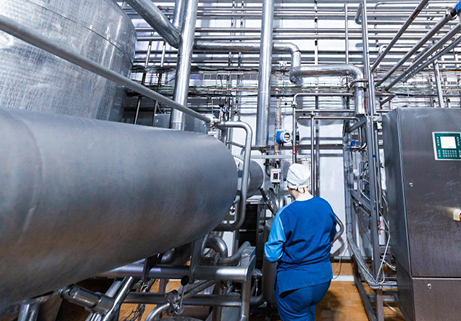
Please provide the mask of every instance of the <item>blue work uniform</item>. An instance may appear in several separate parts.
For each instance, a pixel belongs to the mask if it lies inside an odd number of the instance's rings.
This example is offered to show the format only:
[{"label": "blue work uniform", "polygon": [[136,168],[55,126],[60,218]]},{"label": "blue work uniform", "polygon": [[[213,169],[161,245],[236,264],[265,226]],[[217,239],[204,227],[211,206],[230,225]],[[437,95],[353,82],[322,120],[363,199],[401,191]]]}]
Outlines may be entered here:
[{"label": "blue work uniform", "polygon": [[269,262],[278,262],[275,284],[276,299],[280,316],[283,321],[303,320],[314,321],[316,305],[320,302],[328,289],[333,275],[330,260],[331,245],[336,233],[336,217],[329,203],[320,197],[314,197],[308,200],[295,201],[279,210],[275,217],[268,241],[265,245],[265,256]]}]

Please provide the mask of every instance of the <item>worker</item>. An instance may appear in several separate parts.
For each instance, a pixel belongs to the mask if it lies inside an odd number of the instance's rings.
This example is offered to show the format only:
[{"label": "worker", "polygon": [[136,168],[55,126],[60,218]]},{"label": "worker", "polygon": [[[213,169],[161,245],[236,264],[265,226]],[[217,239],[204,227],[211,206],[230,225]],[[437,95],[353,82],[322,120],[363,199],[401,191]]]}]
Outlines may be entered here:
[{"label": "worker", "polygon": [[268,241],[265,245],[265,256],[269,262],[278,262],[277,271],[274,288],[279,314],[282,321],[292,321],[296,320],[315,321],[316,305],[322,300],[330,285],[332,277],[332,269],[330,259],[331,245],[336,233],[336,217],[329,203],[320,197],[313,196],[308,192],[309,170],[306,166],[299,164],[294,164],[289,167],[286,180],[289,192],[295,201],[280,209],[274,219]]}]

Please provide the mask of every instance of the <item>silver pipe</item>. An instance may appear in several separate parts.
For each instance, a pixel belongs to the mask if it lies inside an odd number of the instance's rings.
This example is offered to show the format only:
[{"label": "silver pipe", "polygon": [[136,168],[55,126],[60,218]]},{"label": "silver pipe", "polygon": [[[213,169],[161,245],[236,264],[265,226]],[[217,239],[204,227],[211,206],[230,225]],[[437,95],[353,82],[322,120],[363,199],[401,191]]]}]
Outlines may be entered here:
[{"label": "silver pipe", "polygon": [[357,80],[354,91],[355,91],[355,111],[357,115],[365,114],[365,110],[363,96],[363,83],[359,81],[363,79],[363,74],[361,70],[357,67],[353,65],[349,64],[332,64],[330,65],[314,65],[302,67],[296,67],[291,69],[290,77],[292,80],[303,77],[309,77],[322,75],[329,76],[343,76],[352,75],[353,80]]},{"label": "silver pipe", "polygon": [[[187,105],[192,57],[192,51],[194,42],[196,22],[198,2],[200,0],[186,0],[184,18],[181,30],[181,39],[178,51],[178,57],[174,91],[173,95],[174,97],[174,101],[186,107]],[[180,130],[184,130],[185,124],[185,116],[182,112],[172,109],[170,121],[170,128]]]},{"label": "silver pipe", "polygon": [[431,58],[427,61],[422,64],[409,74],[404,81],[405,82],[406,81],[413,76],[421,71],[429,65],[433,63],[442,56],[448,53],[454,49],[460,42],[461,44],[461,36],[460,36],[451,44],[447,47],[436,54]]},{"label": "silver pipe", "polygon": [[[140,259],[190,242],[209,232],[219,224],[228,212],[236,193],[237,173],[234,159],[226,146],[214,138],[204,135],[67,116],[54,115],[14,109],[0,109],[0,149],[9,151],[0,155],[1,170],[0,183],[10,188],[0,193],[0,222],[19,222],[0,232],[0,254],[9,259],[0,265],[0,306],[30,298]],[[171,226],[184,226],[174,231],[175,238],[171,237]],[[125,233],[126,229],[136,230],[136,238],[130,233]],[[91,264],[86,261],[89,254],[93,257]],[[34,281],[23,276],[35,275]],[[29,253],[41,253],[37,257]]]},{"label": "silver pipe", "polygon": [[274,4],[274,0],[264,0],[262,8],[261,44],[258,83],[257,112],[255,147],[266,147],[268,140],[268,129],[269,113],[271,94],[271,77],[273,37],[273,24]]},{"label": "silver pipe", "polygon": [[434,72],[434,76],[436,84],[437,95],[438,99],[438,104],[439,108],[444,108],[444,104],[443,91],[441,83],[441,79],[439,65],[437,61],[436,60],[433,64]]},{"label": "silver pipe", "polygon": [[458,24],[449,32],[431,47],[419,55],[414,61],[411,66],[410,66],[387,86],[386,89],[387,90],[391,89],[394,86],[402,79],[412,72],[412,71],[422,63],[432,54],[444,45],[448,41],[454,37],[455,35],[461,31],[461,24]]},{"label": "silver pipe", "polygon": [[219,265],[224,266],[228,266],[235,265],[240,261],[245,250],[251,246],[251,244],[247,241],[245,241],[233,255],[229,257],[225,257],[221,258],[218,262]]},{"label": "silver pipe", "polygon": [[227,245],[224,240],[220,237],[216,235],[209,235],[206,241],[206,245],[205,246],[212,249],[216,252],[220,254],[221,258],[225,258],[228,257],[228,249]]},{"label": "silver pipe", "polygon": [[119,310],[124,300],[129,293],[132,287],[135,282],[135,278],[131,276],[127,277],[125,277],[121,284],[119,289],[114,299],[114,302],[112,308],[102,317],[102,321],[112,321]]},{"label": "silver pipe", "polygon": [[251,287],[251,280],[248,281],[243,283],[242,284],[241,305],[241,314],[240,321],[248,321],[249,319],[250,307]]},{"label": "silver pipe", "polygon": [[202,120],[207,123],[211,123],[211,119],[200,114],[156,92],[136,83],[129,78],[121,75],[96,63],[91,60],[52,41],[40,34],[0,14],[0,30],[12,35],[26,42],[51,53],[63,59],[112,81],[152,99],[164,104],[170,107],[181,111],[191,116]]},{"label": "silver pipe", "polygon": [[348,64],[349,64],[349,32],[348,15],[349,9],[347,2],[344,6],[345,25],[345,63]]},{"label": "silver pipe", "polygon": [[[189,274],[189,266],[171,267],[162,267],[156,266],[151,269],[148,274],[148,278],[171,279],[180,279],[185,276]],[[134,276],[138,278],[142,278],[143,276],[144,264],[131,264],[129,265],[123,266],[98,275],[99,277],[114,278],[119,278],[127,276]]]},{"label": "silver pipe", "polygon": [[247,123],[243,122],[227,121],[216,126],[219,128],[241,128],[245,130],[246,134],[245,146],[244,153],[244,161],[242,179],[241,192],[238,209],[237,208],[236,214],[235,221],[230,224],[221,223],[216,229],[222,231],[233,231],[241,227],[244,222],[246,214],[246,205],[248,185],[249,172],[251,156],[251,147],[253,134],[252,129]]},{"label": "silver pipe", "polygon": [[428,41],[441,29],[450,21],[456,16],[455,8],[451,8],[445,15],[423,38],[419,40],[411,50],[406,53],[404,57],[403,57],[384,75],[382,79],[381,79],[376,83],[376,87],[380,85],[385,81],[401,66],[415,53]]},{"label": "silver pipe", "polygon": [[125,0],[153,29],[157,31],[160,36],[172,46],[178,48],[180,41],[180,35],[179,30],[175,27],[155,4],[150,0]]},{"label": "silver pipe", "polygon": [[173,26],[177,28],[180,32],[182,26],[181,25],[182,20],[183,22],[184,16],[184,11],[186,0],[175,0],[175,4],[173,16]]},{"label": "silver pipe", "polygon": [[315,164],[314,152],[315,144],[315,129],[314,125],[315,121],[314,113],[312,113],[310,117],[311,133],[311,147],[310,151],[311,173],[311,194],[313,195],[317,195],[316,192],[315,168],[314,164]]},{"label": "silver pipe", "polygon": [[[183,300],[183,305],[204,306],[210,306],[241,307],[241,301],[240,296],[236,295],[224,295],[202,294],[198,294],[194,296]],[[166,303],[166,299],[164,294],[155,293],[137,292],[131,292],[124,301],[124,303],[133,304],[162,304]]]},{"label": "silver pipe", "polygon": [[[361,8],[362,14],[362,34],[363,54],[364,72],[365,76],[368,80],[368,85],[367,89],[368,97],[368,113],[373,116],[375,112],[375,88],[373,75],[370,68],[369,40],[368,27],[368,21],[367,4],[366,0],[363,0]],[[364,107],[362,115],[367,114]]]},{"label": "silver pipe", "polygon": [[404,32],[405,32],[429,1],[430,0],[422,0],[415,9],[391,41],[383,52],[381,52],[375,61],[371,69],[372,72],[378,67],[380,63],[385,57],[393,47],[395,44],[400,38]]},{"label": "silver pipe", "polygon": [[[215,281],[206,281],[198,284],[193,287],[187,291],[181,296],[183,300],[193,296],[198,293],[213,285]],[[159,305],[152,310],[146,318],[145,321],[151,321],[155,320],[155,318],[168,309],[170,305],[170,302],[169,302],[162,305]]]},{"label": "silver pipe", "polygon": [[20,306],[19,313],[17,321],[36,321],[38,318],[40,307],[40,303],[35,302],[33,303],[29,303],[23,304]]}]

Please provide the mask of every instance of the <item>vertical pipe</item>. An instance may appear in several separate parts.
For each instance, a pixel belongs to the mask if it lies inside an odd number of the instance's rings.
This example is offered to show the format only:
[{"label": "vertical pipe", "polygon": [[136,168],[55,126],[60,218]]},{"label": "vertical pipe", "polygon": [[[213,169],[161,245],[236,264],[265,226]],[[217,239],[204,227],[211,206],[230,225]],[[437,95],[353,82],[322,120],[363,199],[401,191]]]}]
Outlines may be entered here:
[{"label": "vertical pipe", "polygon": [[[178,51],[178,59],[174,93],[174,100],[182,105],[187,105],[192,56],[192,52],[194,40],[198,2],[198,0],[187,0],[185,7],[184,19],[182,24],[181,35],[181,40]],[[170,128],[180,130],[184,130],[185,124],[185,114],[176,110],[171,111]]]},{"label": "vertical pipe", "polygon": [[274,0],[264,0],[262,10],[262,23],[260,53],[260,68],[258,80],[257,118],[256,131],[256,136],[255,145],[258,147],[263,147],[267,145],[268,131],[268,124],[270,101],[271,94],[270,90],[271,78],[272,53],[273,23]]},{"label": "vertical pipe", "polygon": [[436,60],[433,64],[434,72],[434,76],[436,84],[437,95],[438,99],[438,104],[439,108],[444,108],[444,102],[443,91],[442,87],[441,82],[440,70],[438,61]]},{"label": "vertical pipe", "polygon": [[181,21],[183,21],[184,17],[184,12],[185,4],[186,0],[176,0],[175,2],[175,6],[173,16],[173,25],[181,31]]},{"label": "vertical pipe", "polygon": [[246,282],[242,283],[241,300],[241,314],[240,321],[249,321],[250,304],[251,288],[251,280]]},{"label": "vertical pipe", "polygon": [[310,157],[311,161],[311,193],[312,195],[316,195],[316,186],[315,167],[315,152],[314,148],[315,144],[315,125],[314,127],[315,119],[315,114],[311,112],[311,153]]},{"label": "vertical pipe", "polygon": [[349,64],[349,35],[348,16],[348,4],[346,3],[344,7],[345,15],[345,63],[348,64]]},{"label": "vertical pipe", "polygon": [[296,110],[296,108],[297,106],[295,101],[292,105],[293,110],[292,115],[293,115],[292,124],[292,138],[292,162],[293,164],[297,162],[297,139],[296,135],[297,129]]},{"label": "vertical pipe", "polygon": [[368,115],[374,115],[375,111],[375,91],[374,82],[370,66],[369,44],[368,27],[367,20],[368,22],[367,13],[367,4],[366,0],[362,0],[362,34],[363,49],[364,69],[364,74],[368,81]]},{"label": "vertical pipe", "polygon": [[[152,41],[149,41],[146,55],[145,64],[145,68],[143,72],[141,81],[141,85],[145,85],[147,74],[147,70],[151,53],[152,43]],[[142,99],[142,95],[139,95],[137,101],[136,110],[134,120],[134,124],[137,124],[140,110]]]}]

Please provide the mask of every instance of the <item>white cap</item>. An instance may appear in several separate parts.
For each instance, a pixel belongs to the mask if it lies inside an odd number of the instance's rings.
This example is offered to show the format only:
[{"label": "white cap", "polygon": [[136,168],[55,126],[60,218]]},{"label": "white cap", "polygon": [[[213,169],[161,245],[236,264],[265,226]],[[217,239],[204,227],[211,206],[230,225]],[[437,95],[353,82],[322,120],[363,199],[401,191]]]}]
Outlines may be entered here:
[{"label": "white cap", "polygon": [[309,169],[307,166],[300,164],[292,164],[288,170],[286,179],[287,181],[287,186],[292,189],[297,189],[303,187],[307,187],[309,183],[310,174]]}]

